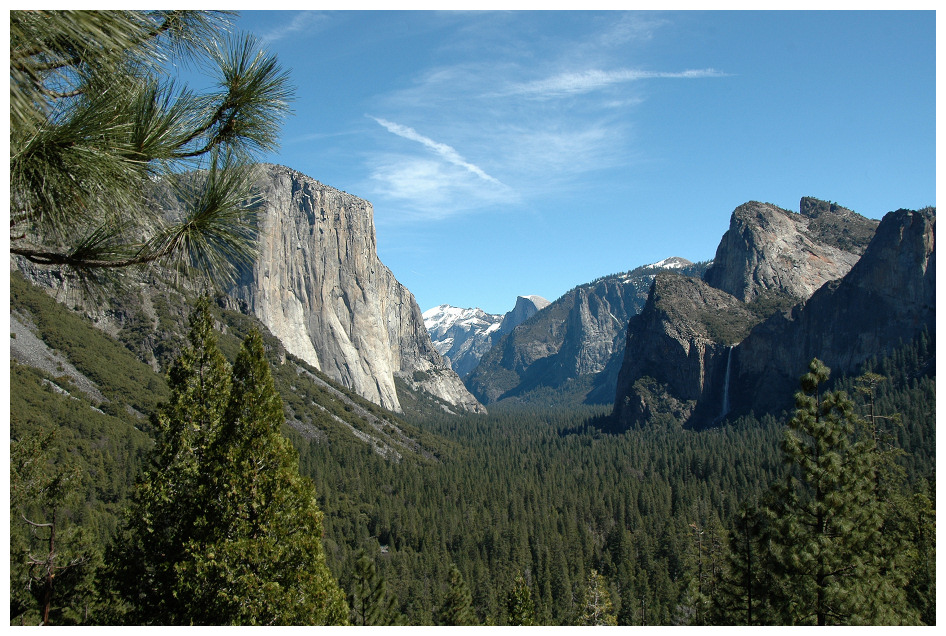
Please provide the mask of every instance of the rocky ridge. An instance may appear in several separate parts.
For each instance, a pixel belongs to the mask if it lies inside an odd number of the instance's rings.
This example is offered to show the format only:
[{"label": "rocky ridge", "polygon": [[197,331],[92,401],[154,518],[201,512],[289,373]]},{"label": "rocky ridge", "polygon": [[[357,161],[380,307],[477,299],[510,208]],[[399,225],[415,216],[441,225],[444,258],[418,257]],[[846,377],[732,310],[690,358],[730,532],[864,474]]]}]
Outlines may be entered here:
[{"label": "rocky ridge", "polygon": [[[833,204],[805,197],[797,214],[766,204],[751,202],[736,209],[711,267],[701,281],[681,281],[665,275],[658,276],[642,314],[630,322],[624,359],[615,396],[614,415],[619,427],[643,425],[665,414],[696,428],[708,427],[730,412],[764,412],[791,399],[798,378],[812,357],[818,356],[841,373],[851,372],[869,356],[880,354],[930,321],[933,303],[931,284],[916,282],[927,275],[932,258],[934,212],[891,213],[879,224]],[[910,226],[917,237],[907,240],[911,233],[901,228]]]},{"label": "rocky ridge", "polygon": [[619,274],[604,277],[571,290],[499,339],[483,357],[476,369],[463,379],[478,400],[486,404],[506,399],[525,401],[532,399],[546,400],[548,390],[570,394],[565,399],[570,402],[609,403],[613,400],[615,383],[623,356],[627,321],[643,307],[653,278],[658,272],[676,270],[693,274],[699,267],[684,259],[674,258]]},{"label": "rocky ridge", "polygon": [[515,307],[505,314],[489,314],[478,308],[465,309],[442,304],[423,313],[425,325],[435,347],[460,377],[464,377],[476,367],[482,357],[503,334],[507,333],[549,304],[548,300],[536,295],[518,296]]},{"label": "rocky ridge", "polygon": [[879,223],[861,216],[838,205],[806,197],[800,201],[800,213],[795,213],[767,203],[750,202],[736,208],[732,214],[729,228],[722,238],[712,265],[703,278],[711,286],[727,292],[747,303],[765,293],[781,293],[805,300],[826,282],[843,277],[859,259]]},{"label": "rocky ridge", "polygon": [[811,359],[818,356],[835,374],[854,372],[868,359],[890,351],[901,343],[909,342],[924,330],[935,333],[935,209],[918,211],[898,210],[884,216],[871,243],[858,262],[844,278],[828,283],[813,294],[807,302],[798,304],[789,312],[776,314],[753,329],[737,348],[733,359],[731,392],[738,411],[764,412],[791,406],[791,389]]},{"label": "rocky ridge", "polygon": [[[395,412],[402,411],[394,380],[396,375],[408,389],[433,396],[446,408],[458,412],[485,412],[433,346],[414,297],[378,259],[371,204],[283,166],[257,165],[256,186],[260,195],[255,226],[259,238],[256,258],[218,302],[258,319],[290,353],[366,399]],[[102,303],[87,302],[70,288],[70,279],[57,271],[32,265],[21,259],[11,259],[11,266],[58,297],[76,297],[75,304],[102,329],[113,336],[126,326],[127,316],[117,315],[106,298]],[[148,306],[161,297],[170,298],[173,276],[157,267],[147,271],[129,272],[125,281],[141,291],[135,312],[146,322],[158,320]],[[163,184],[156,183],[154,199],[168,217],[180,216],[179,202]],[[152,351],[141,354],[155,370],[161,365],[153,353],[165,345],[152,341]],[[184,279],[174,283],[193,293],[201,293],[192,281]]]}]

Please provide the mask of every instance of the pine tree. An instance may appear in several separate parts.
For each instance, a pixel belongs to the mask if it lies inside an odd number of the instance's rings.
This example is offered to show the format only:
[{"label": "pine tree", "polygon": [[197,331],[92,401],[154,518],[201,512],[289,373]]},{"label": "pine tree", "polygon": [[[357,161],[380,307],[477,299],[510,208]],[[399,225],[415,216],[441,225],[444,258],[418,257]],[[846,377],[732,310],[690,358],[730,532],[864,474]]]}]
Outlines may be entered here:
[{"label": "pine tree", "polygon": [[283,406],[272,379],[260,333],[254,327],[244,341],[233,368],[232,386],[222,425],[209,450],[209,479],[201,506],[206,512],[201,521],[200,541],[187,542],[185,559],[178,566],[185,592],[196,601],[192,618],[196,624],[308,625],[342,624],[347,621],[348,609],[343,595],[326,564],[322,542],[322,517],[311,482],[299,475],[297,454],[279,429],[284,422]]},{"label": "pine tree", "polygon": [[116,576],[120,594],[130,608],[124,622],[166,624],[339,624],[347,622],[348,609],[343,595],[327,567],[322,546],[322,518],[311,482],[299,476],[297,455],[279,430],[284,420],[282,404],[273,383],[260,334],[255,329],[247,336],[229,377],[226,364],[217,350],[208,305],[204,301],[194,315],[190,348],[181,355],[170,375],[172,398],[156,417],[164,432],[155,451],[155,465],[138,487],[116,558]]},{"label": "pine tree", "polygon": [[467,626],[476,625],[477,621],[472,606],[472,597],[468,587],[463,577],[455,563],[450,563],[449,580],[447,592],[435,616],[436,624],[444,626]]},{"label": "pine tree", "polygon": [[763,570],[759,546],[761,529],[759,513],[755,506],[743,503],[736,515],[718,587],[711,599],[710,622],[716,625],[756,625],[772,623],[769,610],[765,604],[769,574]]},{"label": "pine tree", "polygon": [[507,614],[507,618],[509,625],[518,626],[529,626],[536,625],[536,613],[529,585],[520,571],[515,577],[512,588],[509,593],[506,600]]},{"label": "pine tree", "polygon": [[114,553],[109,559],[117,595],[126,605],[115,608],[119,615],[112,619],[137,624],[149,623],[186,624],[190,622],[191,602],[179,593],[180,574],[176,566],[184,560],[187,542],[200,540],[202,505],[201,500],[206,485],[207,453],[220,428],[230,391],[231,369],[219,348],[208,301],[201,298],[192,314],[187,346],[176,359],[168,374],[170,398],[151,419],[158,436],[150,467],[136,485],[123,531],[114,543]]},{"label": "pine tree", "polygon": [[590,573],[586,586],[582,613],[579,620],[580,624],[586,626],[616,626],[617,622],[606,579],[594,569]]},{"label": "pine tree", "polygon": [[352,591],[349,597],[349,605],[351,609],[351,625],[369,626],[406,625],[405,618],[399,612],[396,605],[396,597],[388,595],[386,580],[378,574],[375,562],[362,550],[356,560],[352,585]]},{"label": "pine tree", "polygon": [[[274,57],[261,52],[252,37],[228,36],[229,18],[225,13],[197,11],[42,11],[10,11],[10,136],[11,252],[37,263],[69,268],[86,275],[158,260],[199,267],[224,276],[233,274],[233,263],[252,254],[252,235],[247,198],[251,191],[251,178],[246,168],[256,153],[275,148],[279,125],[292,94],[287,76]],[[149,188],[156,176],[175,189],[186,207],[185,217],[168,223],[159,207],[147,203]],[[198,95],[173,79],[170,72],[180,64],[210,70],[221,90]],[[197,188],[179,176],[192,169],[207,169],[207,179]]]},{"label": "pine tree", "polygon": [[72,518],[76,511],[81,477],[77,468],[68,464],[54,467],[50,461],[51,446],[58,434],[57,429],[10,442],[11,593],[10,603],[11,617],[41,625],[81,623],[94,595],[93,573],[102,555],[94,547],[88,532]]},{"label": "pine tree", "polygon": [[885,542],[882,535],[883,511],[877,497],[876,465],[873,440],[856,438],[858,421],[852,403],[843,392],[820,393],[830,370],[815,358],[801,381],[802,391],[796,394],[796,410],[782,443],[783,456],[788,468],[784,481],[774,485],[770,502],[764,509],[768,524],[768,535],[764,543],[766,565],[772,572],[776,581],[771,605],[782,610],[778,621],[791,624],[861,624],[898,622],[898,610],[889,603],[896,594],[877,594],[878,585],[887,590],[880,557]]}]

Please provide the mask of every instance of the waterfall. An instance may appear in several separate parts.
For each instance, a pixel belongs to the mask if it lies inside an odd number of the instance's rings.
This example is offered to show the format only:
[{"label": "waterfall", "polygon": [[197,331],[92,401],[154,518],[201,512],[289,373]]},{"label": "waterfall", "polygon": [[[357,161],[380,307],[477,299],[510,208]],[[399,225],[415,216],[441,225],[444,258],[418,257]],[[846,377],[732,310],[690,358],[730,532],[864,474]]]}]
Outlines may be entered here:
[{"label": "waterfall", "polygon": [[721,422],[730,411],[730,403],[729,396],[730,382],[731,360],[734,346],[730,346],[728,351],[726,371],[724,378],[724,385],[721,410],[716,422]]}]

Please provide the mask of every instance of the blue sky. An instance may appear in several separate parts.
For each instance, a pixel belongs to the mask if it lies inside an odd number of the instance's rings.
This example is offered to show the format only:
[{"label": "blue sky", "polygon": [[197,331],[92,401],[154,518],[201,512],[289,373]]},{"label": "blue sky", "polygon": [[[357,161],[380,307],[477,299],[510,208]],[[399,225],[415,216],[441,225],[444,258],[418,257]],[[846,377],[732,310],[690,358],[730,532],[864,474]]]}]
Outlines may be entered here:
[{"label": "blue sky", "polygon": [[322,182],[373,202],[380,258],[414,294],[422,311],[443,303],[501,313],[511,309],[517,295],[538,294],[552,301],[578,284],[671,256],[700,260],[712,258],[734,208],[749,200],[767,201],[795,211],[803,195],[832,200],[874,219],[893,209],[935,205],[935,16],[933,12],[374,12],[243,11],[236,26],[260,37],[290,71],[297,90],[293,116],[284,123],[280,151],[264,159],[290,166]]}]

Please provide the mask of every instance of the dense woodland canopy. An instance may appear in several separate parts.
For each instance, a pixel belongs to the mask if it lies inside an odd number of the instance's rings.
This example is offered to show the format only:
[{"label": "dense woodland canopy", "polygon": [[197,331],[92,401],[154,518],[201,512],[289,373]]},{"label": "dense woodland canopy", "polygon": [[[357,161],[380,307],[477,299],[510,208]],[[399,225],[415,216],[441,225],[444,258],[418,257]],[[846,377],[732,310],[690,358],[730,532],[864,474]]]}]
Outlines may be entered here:
[{"label": "dense woodland canopy", "polygon": [[[807,501],[798,450],[783,442],[794,414],[740,419],[706,431],[689,431],[669,422],[647,429],[610,433],[607,413],[594,409],[503,408],[498,404],[488,416],[425,415],[399,422],[428,452],[386,458],[350,433],[324,425],[323,436],[282,425],[298,456],[299,473],[311,480],[322,517],[325,561],[348,602],[348,621],[355,624],[581,624],[592,619],[628,625],[814,623],[818,617],[784,613],[787,597],[811,593],[793,574],[794,561],[765,548],[780,536],[794,536],[779,505]],[[20,279],[13,278],[12,301],[41,323],[43,335],[88,369],[101,369],[97,380],[112,400],[96,413],[81,392],[65,398],[50,385],[75,388],[67,381],[12,362],[11,622],[34,624],[42,621],[41,568],[29,560],[42,555],[49,537],[36,524],[57,523],[57,584],[50,605],[49,624],[100,623],[113,620],[116,600],[103,594],[114,571],[111,551],[134,485],[144,472],[158,428],[128,413],[165,413],[173,398],[160,377],[136,367],[131,330],[124,348]],[[861,450],[857,496],[872,501],[869,540],[876,547],[864,569],[873,578],[866,588],[860,575],[845,579],[855,603],[890,610],[869,617],[850,611],[825,622],[928,623],[935,621],[935,457],[933,343],[926,335],[866,369],[887,379],[870,379],[868,392],[859,391],[856,378],[835,378],[817,384],[822,397],[841,389],[853,401],[831,398],[848,420],[833,442]],[[276,358],[278,345],[267,335],[267,356],[286,413],[301,410],[300,396],[329,403],[313,389],[304,391],[297,370]],[[220,350],[233,362],[252,322],[215,307],[218,324],[230,325],[220,336]],[[146,391],[124,385],[128,377],[154,377]],[[771,496],[781,488],[795,487],[795,499]],[[167,615],[148,622],[173,622]]]}]

